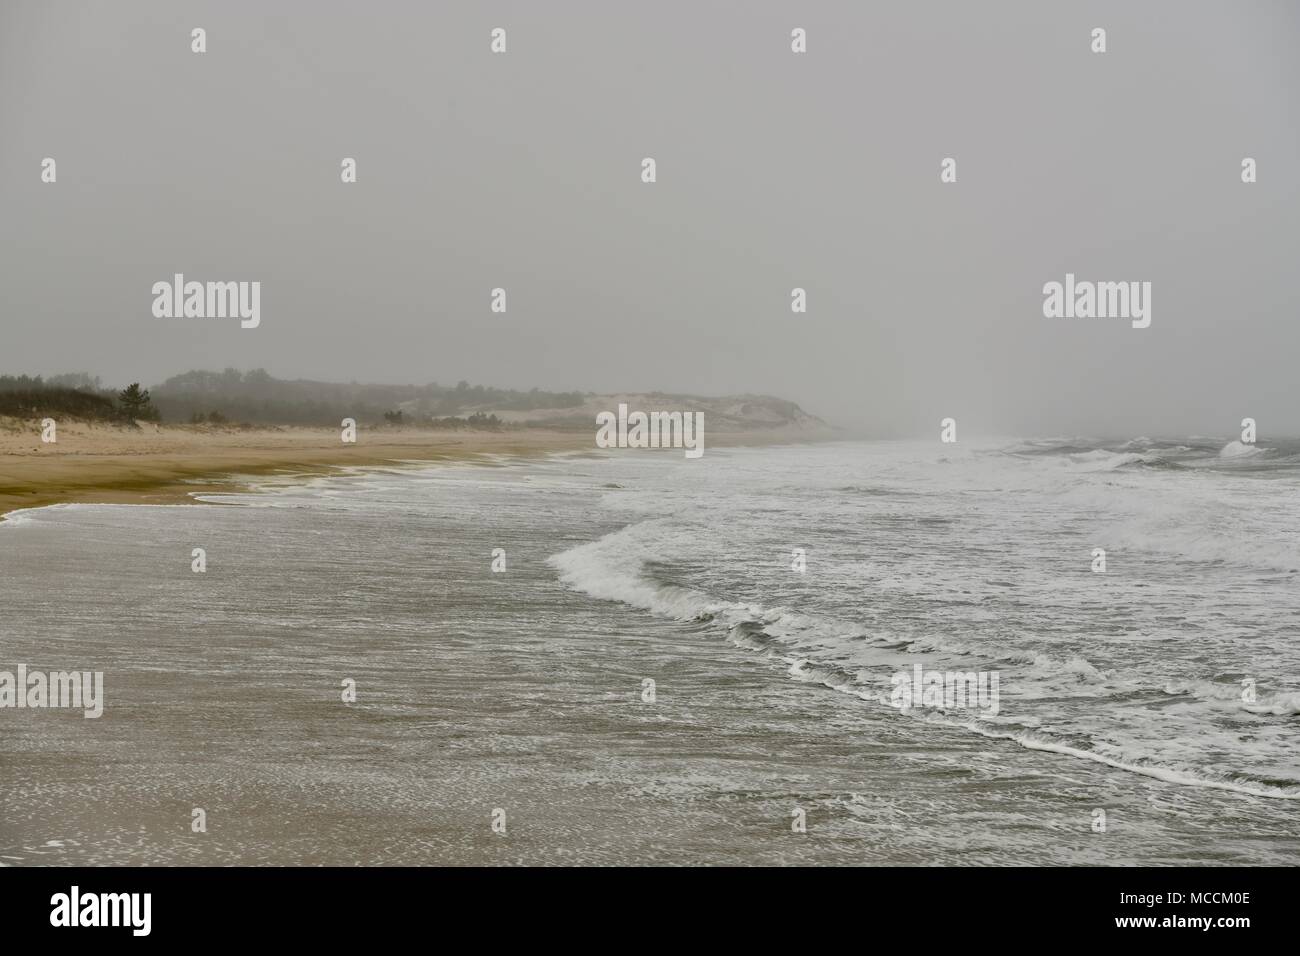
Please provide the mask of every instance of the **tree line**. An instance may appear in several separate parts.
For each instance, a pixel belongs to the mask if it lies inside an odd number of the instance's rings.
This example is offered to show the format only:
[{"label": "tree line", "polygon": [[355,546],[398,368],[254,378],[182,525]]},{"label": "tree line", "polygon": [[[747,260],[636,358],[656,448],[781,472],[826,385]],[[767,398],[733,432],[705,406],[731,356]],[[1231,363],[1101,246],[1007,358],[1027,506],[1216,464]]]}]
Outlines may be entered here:
[{"label": "tree line", "polygon": [[64,376],[53,376],[48,381],[39,376],[0,376],[0,415],[22,418],[64,417],[90,421],[121,422],[140,420],[159,420],[159,412],[153,404],[149,390],[135,383],[119,391],[102,388],[98,380],[82,373]]},{"label": "tree line", "polygon": [[371,423],[406,423],[436,427],[500,428],[505,424],[488,410],[526,410],[577,407],[586,400],[586,393],[504,389],[461,382],[452,387],[433,383],[425,385],[386,385],[275,379],[262,368],[244,372],[228,367],[222,372],[196,370],[177,375],[148,390],[136,382],[120,390],[105,388],[99,378],[83,372],[52,376],[0,376],[0,415],[19,417],[65,417],[104,421],[144,420],[222,424],[231,423],[336,426],[344,416]]}]

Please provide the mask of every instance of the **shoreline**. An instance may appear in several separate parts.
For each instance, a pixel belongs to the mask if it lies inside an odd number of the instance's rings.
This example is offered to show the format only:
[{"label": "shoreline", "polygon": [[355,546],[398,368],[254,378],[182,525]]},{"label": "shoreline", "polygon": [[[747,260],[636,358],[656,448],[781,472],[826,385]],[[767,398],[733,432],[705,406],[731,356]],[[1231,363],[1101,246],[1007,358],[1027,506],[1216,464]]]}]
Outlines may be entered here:
[{"label": "shoreline", "polygon": [[[247,491],[241,476],[268,476],[283,473],[307,477],[326,475],[337,468],[393,465],[405,462],[471,461],[486,456],[534,456],[557,452],[597,452],[592,431],[527,429],[492,431],[450,431],[402,427],[360,428],[355,445],[341,442],[338,429],[291,426],[248,429],[144,423],[140,428],[70,422],[59,426],[57,442],[43,445],[38,431],[25,422],[0,433],[0,522],[11,512],[61,504],[201,504],[194,494]],[[710,436],[710,446],[769,445],[831,437],[788,430],[763,430]]]}]

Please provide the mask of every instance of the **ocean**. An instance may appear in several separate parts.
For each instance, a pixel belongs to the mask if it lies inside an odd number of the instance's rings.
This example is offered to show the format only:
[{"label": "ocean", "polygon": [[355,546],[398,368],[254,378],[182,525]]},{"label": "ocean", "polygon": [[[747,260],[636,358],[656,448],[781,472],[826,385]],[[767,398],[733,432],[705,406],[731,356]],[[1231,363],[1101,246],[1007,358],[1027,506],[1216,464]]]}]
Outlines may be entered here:
[{"label": "ocean", "polygon": [[[855,442],[711,449],[698,461],[672,451],[629,451],[350,470],[328,477],[259,479],[255,492],[201,496],[210,506],[65,505],[16,513],[0,524],[0,669],[103,671],[104,714],[93,720],[73,710],[0,709],[0,864],[1290,864],[1300,859],[1300,443],[1138,439],[1117,441]],[[996,702],[921,697],[929,675],[979,675]],[[193,548],[205,550],[206,572],[193,572]]]}]

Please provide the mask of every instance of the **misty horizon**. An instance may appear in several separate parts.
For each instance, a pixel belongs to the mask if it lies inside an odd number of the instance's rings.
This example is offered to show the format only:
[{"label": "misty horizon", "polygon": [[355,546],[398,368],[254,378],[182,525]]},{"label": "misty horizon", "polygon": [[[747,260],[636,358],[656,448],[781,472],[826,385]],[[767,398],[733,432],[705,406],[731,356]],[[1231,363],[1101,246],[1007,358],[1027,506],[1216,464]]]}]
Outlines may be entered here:
[{"label": "misty horizon", "polygon": [[[474,382],[462,379],[455,382],[365,381],[356,379],[334,380],[310,376],[283,378],[264,368],[250,369],[191,369],[176,373],[156,382],[131,379],[115,382],[104,381],[102,376],[88,371],[36,373],[0,369],[0,377],[27,375],[41,378],[48,383],[84,376],[98,381],[102,391],[118,391],[135,382],[149,389],[157,389],[173,379],[195,372],[218,374],[234,370],[244,375],[263,372],[276,382],[385,388],[436,388],[453,389],[463,383],[471,388],[524,393],[535,391],[578,393],[593,396],[625,394],[661,394],[684,398],[712,399],[745,396],[774,398],[794,402],[803,412],[822,420],[841,437],[847,439],[874,438],[889,440],[931,440],[940,430],[940,424],[926,432],[907,432],[873,429],[861,424],[846,423],[818,408],[809,408],[787,396],[756,392],[731,395],[679,392],[667,392],[661,389],[603,391],[578,387],[551,390],[532,385],[514,385],[495,382]],[[1053,434],[962,430],[963,440],[1036,440],[1072,437],[1108,442],[1144,438],[1170,439],[1179,438],[1233,438],[1241,428],[1230,425],[1218,431],[1208,428],[1201,431],[1136,433],[1077,432]],[[1289,434],[1273,434],[1270,439],[1293,439],[1300,436]]]},{"label": "misty horizon", "polygon": [[[837,10],[692,6],[689,18],[588,4],[388,9],[386,15],[319,5],[53,7],[20,1],[0,10],[0,226],[5,316],[4,373],[87,367],[110,381],[158,382],[185,368],[266,368],[279,378],[388,383],[470,380],[513,388],[779,396],[856,433],[930,435],[951,415],[967,434],[1231,434],[1245,416],[1258,420],[1261,438],[1300,434],[1294,363],[1300,349],[1294,269],[1300,132],[1292,90],[1300,86],[1294,49],[1300,12],[1282,3],[1235,11],[1207,4],[1100,5],[1083,13],[1026,3]],[[150,287],[173,276],[261,282],[261,323],[155,318]],[[1110,318],[1045,318],[1043,286],[1066,279],[1151,284],[1149,328]],[[487,34],[498,22],[510,28],[509,54],[490,54]],[[790,55],[790,27],[807,29],[808,54]],[[201,24],[209,40],[202,57],[190,52],[189,31]],[[1089,51],[1092,26],[1108,29],[1107,53]],[[508,288],[509,311],[493,314],[488,295]],[[42,157],[58,160],[57,183],[41,182]],[[643,156],[657,159],[657,182],[639,180]],[[340,161],[355,157],[357,182],[340,183]],[[1258,162],[1258,182],[1240,181],[1242,157]],[[807,290],[807,313],[791,314],[793,288]],[[940,182],[941,161],[956,158],[956,182]]]}]

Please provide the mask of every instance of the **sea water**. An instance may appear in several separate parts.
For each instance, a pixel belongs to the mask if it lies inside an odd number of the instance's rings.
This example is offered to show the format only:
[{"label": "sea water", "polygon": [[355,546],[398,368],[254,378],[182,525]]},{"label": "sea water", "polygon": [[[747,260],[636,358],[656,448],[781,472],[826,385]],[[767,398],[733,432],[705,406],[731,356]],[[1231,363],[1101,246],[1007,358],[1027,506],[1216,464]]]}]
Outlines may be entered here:
[{"label": "sea water", "polygon": [[[1184,438],[1173,440],[920,443],[852,442],[709,451],[702,460],[645,450],[345,471],[329,478],[264,480],[255,494],[203,495],[208,506],[60,506],[17,513],[0,525],[0,669],[103,671],[103,716],[38,709],[0,710],[0,863],[801,863],[1296,864],[1300,844],[1300,447]],[[898,674],[996,675],[997,707],[896,706]],[[207,572],[190,570],[195,547],[206,550]]]}]

